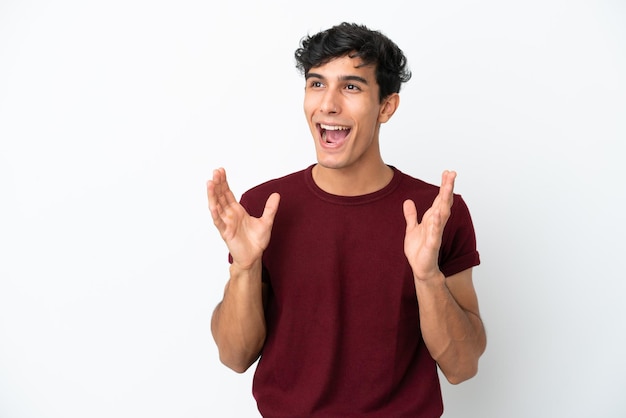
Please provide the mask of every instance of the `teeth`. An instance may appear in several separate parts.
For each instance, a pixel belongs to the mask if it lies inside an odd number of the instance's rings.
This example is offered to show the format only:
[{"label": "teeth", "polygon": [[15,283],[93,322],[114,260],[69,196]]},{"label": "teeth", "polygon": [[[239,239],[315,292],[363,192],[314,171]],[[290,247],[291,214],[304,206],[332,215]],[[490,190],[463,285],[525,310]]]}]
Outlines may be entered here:
[{"label": "teeth", "polygon": [[328,125],[320,124],[320,127],[325,130],[348,130],[349,128],[344,126]]}]

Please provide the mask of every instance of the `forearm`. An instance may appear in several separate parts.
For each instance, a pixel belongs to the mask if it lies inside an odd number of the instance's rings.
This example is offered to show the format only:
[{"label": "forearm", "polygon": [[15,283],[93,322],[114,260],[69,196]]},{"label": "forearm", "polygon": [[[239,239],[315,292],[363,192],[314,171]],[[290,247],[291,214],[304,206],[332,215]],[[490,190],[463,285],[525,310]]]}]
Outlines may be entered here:
[{"label": "forearm", "polygon": [[486,341],[484,328],[477,311],[473,312],[462,308],[454,298],[446,283],[446,279],[441,273],[438,277],[424,281],[415,280],[419,309],[421,330],[426,346],[446,377],[451,383],[456,384],[473,377],[477,373],[478,361],[485,349]]},{"label": "forearm", "polygon": [[226,286],[223,299],[213,313],[211,324],[211,330],[219,351],[220,359],[226,366],[240,373],[248,369],[258,357],[265,341],[266,329],[264,314],[262,282],[261,277],[261,262],[259,261],[250,269],[243,270],[233,264],[230,268],[230,278]]}]

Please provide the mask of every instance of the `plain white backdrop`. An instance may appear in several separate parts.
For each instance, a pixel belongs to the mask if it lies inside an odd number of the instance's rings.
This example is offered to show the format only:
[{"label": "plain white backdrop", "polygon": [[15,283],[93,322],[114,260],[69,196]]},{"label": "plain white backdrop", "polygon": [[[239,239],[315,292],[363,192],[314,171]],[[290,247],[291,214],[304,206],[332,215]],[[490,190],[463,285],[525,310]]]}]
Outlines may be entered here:
[{"label": "plain white backdrop", "polygon": [[106,2],[4,0],[0,2],[0,418],[258,417],[251,393],[252,369],[240,376],[220,365],[208,324],[227,278],[226,248],[210,221],[204,186],[214,167],[225,166],[236,194],[258,183],[305,167],[315,160],[301,105],[304,83],[294,67],[293,53],[301,37],[345,20],[365,24],[392,37],[405,52],[415,76],[401,91],[402,106],[381,133],[384,160],[425,181],[437,182],[443,169],[458,170],[457,191],[465,197],[475,222],[482,265],[475,269],[475,280],[489,341],[477,378],[455,387],[443,382],[446,418],[626,417],[626,325],[624,253],[626,194],[626,4],[622,1],[396,1],[236,2],[116,0]]}]

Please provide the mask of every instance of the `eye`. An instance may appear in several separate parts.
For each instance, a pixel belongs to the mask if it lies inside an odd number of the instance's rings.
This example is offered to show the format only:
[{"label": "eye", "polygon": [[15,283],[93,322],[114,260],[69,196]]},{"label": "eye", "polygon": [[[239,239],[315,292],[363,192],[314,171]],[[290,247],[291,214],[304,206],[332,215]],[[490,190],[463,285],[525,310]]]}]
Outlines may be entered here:
[{"label": "eye", "polygon": [[360,87],[354,84],[347,84],[345,88],[350,91],[359,91],[361,90]]},{"label": "eye", "polygon": [[310,82],[309,85],[312,88],[321,88],[323,85],[320,81],[314,80]]}]

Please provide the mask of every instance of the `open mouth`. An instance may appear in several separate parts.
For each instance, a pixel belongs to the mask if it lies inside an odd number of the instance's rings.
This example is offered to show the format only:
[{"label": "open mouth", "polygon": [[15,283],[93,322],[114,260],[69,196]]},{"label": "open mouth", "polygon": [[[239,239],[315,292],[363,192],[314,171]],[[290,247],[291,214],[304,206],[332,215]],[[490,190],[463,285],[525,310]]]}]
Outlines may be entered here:
[{"label": "open mouth", "polygon": [[320,124],[318,125],[320,132],[322,141],[327,144],[338,144],[344,141],[351,131],[350,127],[338,125],[332,125]]}]

